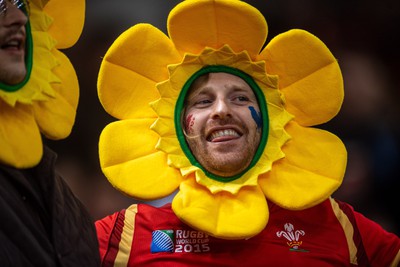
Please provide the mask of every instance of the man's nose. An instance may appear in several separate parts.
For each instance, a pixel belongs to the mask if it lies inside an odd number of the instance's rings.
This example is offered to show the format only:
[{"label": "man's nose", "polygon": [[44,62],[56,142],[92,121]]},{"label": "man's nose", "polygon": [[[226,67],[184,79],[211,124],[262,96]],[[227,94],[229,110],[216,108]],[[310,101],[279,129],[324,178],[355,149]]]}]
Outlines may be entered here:
[{"label": "man's nose", "polygon": [[217,100],[216,100],[213,106],[212,117],[213,119],[217,119],[217,118],[221,119],[232,116],[231,112],[231,108],[229,104],[225,99],[219,99]]},{"label": "man's nose", "polygon": [[7,1],[6,0],[7,10],[3,16],[3,20],[5,25],[8,26],[14,26],[12,25],[22,26],[26,24],[28,20],[28,18],[27,16],[23,11]]}]

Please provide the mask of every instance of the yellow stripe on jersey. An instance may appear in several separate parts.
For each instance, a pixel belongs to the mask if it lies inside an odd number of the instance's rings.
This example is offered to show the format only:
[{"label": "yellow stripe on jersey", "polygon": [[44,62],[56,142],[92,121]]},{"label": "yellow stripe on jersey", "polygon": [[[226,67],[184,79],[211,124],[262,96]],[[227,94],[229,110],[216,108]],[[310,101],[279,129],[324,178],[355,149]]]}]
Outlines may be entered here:
[{"label": "yellow stripe on jersey", "polygon": [[137,203],[127,208],[125,212],[124,224],[123,229],[121,235],[121,240],[119,244],[119,250],[116,257],[114,264],[114,266],[122,266],[128,263],[131,250],[134,233],[135,223],[135,217],[137,213],[138,209]]},{"label": "yellow stripe on jersey", "polygon": [[399,250],[391,265],[389,266],[391,267],[395,267],[400,266],[399,264],[400,262],[400,250]]},{"label": "yellow stripe on jersey", "polygon": [[350,259],[350,263],[353,264],[358,265],[357,256],[357,248],[353,240],[354,230],[353,226],[346,214],[341,210],[337,202],[332,198],[330,198],[330,202],[333,210],[344,231],[346,238],[349,250]]}]

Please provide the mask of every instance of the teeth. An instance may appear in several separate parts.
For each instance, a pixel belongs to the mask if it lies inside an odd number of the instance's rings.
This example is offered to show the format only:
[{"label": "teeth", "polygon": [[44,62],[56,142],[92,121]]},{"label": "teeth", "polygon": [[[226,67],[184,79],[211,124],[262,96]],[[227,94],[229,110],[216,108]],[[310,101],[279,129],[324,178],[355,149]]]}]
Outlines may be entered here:
[{"label": "teeth", "polygon": [[1,48],[14,47],[18,47],[20,46],[20,42],[18,41],[12,41],[8,42],[0,47],[3,47]]},{"label": "teeth", "polygon": [[239,137],[240,135],[235,131],[231,129],[227,129],[225,130],[217,131],[212,133],[210,137],[210,140],[215,140],[213,139],[221,137],[226,136],[232,136]]},{"label": "teeth", "polygon": [[17,41],[10,41],[10,42],[6,44],[9,46],[19,46],[19,42]]}]

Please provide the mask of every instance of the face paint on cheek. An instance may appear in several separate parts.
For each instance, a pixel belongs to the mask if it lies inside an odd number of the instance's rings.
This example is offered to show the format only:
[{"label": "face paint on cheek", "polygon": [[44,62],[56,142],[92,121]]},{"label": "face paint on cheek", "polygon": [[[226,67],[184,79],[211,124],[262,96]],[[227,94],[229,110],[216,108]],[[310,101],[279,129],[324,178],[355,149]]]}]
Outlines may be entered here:
[{"label": "face paint on cheek", "polygon": [[253,106],[249,106],[249,109],[251,113],[251,115],[257,126],[257,129],[261,129],[262,127],[262,122],[261,113],[256,111],[254,107]]},{"label": "face paint on cheek", "polygon": [[186,129],[185,129],[187,134],[189,134],[193,133],[193,128],[195,121],[195,116],[194,118],[193,114],[189,114],[186,118]]}]

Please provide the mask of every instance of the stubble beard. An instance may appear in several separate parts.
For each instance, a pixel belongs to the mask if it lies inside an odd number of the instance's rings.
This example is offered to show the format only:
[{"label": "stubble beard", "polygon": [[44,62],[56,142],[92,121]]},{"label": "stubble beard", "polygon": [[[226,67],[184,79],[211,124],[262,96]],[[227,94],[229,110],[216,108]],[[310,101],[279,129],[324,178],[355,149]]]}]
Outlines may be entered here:
[{"label": "stubble beard", "polygon": [[249,166],[254,156],[256,150],[259,144],[259,140],[251,140],[241,141],[239,146],[234,147],[230,145],[221,143],[221,144],[210,143],[203,138],[199,136],[198,137],[190,138],[188,140],[189,147],[199,163],[209,172],[220,177],[231,177],[241,173]]},{"label": "stubble beard", "polygon": [[6,84],[11,85],[15,85],[23,81],[26,75],[26,71],[25,68],[21,69],[22,68],[15,68],[15,71],[9,71],[9,69],[5,71],[3,71],[0,67],[0,72],[2,72],[0,76],[0,81]]},{"label": "stubble beard", "polygon": [[[0,66],[0,82],[10,85],[15,85],[23,81],[27,74],[26,64],[25,61],[26,51],[23,52],[25,53],[17,52],[19,54],[13,54],[16,52],[8,51],[5,49],[0,49],[0,59],[1,57]],[[22,35],[26,36],[25,30],[25,26],[18,29],[12,29],[2,34],[2,38],[0,41],[0,43],[4,43],[6,41],[2,39],[6,36],[15,35]],[[26,42],[25,44],[25,39],[21,45],[25,49]]]},{"label": "stubble beard", "polygon": [[[6,84],[13,85],[15,85],[23,81],[27,73],[25,62],[24,58],[20,56],[11,57],[9,56],[8,56],[7,60],[5,56],[4,59],[0,54],[0,57],[2,57],[2,61],[0,64],[0,81]],[[2,52],[1,50],[0,53]]]}]

